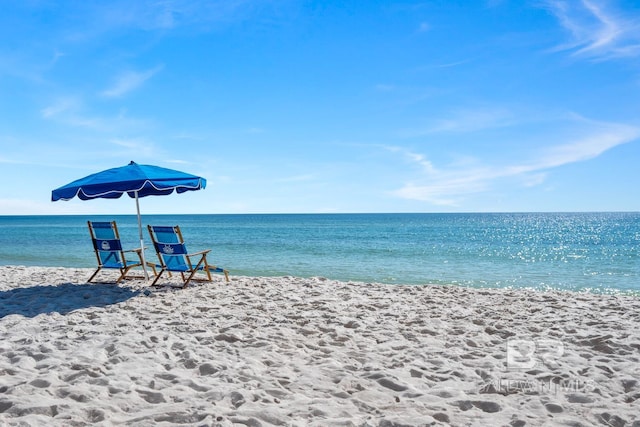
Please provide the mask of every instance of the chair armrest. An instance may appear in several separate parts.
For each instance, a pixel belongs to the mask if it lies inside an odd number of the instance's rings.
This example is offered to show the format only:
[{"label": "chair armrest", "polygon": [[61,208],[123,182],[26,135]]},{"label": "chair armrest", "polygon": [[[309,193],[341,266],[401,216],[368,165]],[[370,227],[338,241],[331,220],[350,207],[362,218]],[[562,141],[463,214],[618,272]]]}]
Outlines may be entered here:
[{"label": "chair armrest", "polygon": [[189,256],[204,255],[209,253],[212,250],[210,249],[206,250],[191,253],[185,255]]},{"label": "chair armrest", "polygon": [[146,266],[151,268],[153,272],[153,275],[157,277],[158,275],[156,268],[156,267],[161,268],[162,268],[162,266],[152,262],[147,261],[146,264]]},{"label": "chair armrest", "polygon": [[140,254],[142,251],[142,249],[141,248],[137,248],[135,249],[123,250],[123,252],[135,252]]}]

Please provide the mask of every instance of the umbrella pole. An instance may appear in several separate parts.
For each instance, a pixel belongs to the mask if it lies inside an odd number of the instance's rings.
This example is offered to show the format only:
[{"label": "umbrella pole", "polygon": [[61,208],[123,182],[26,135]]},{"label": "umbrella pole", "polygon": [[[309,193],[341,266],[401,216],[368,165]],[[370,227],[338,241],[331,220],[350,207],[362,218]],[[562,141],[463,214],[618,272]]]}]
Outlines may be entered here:
[{"label": "umbrella pole", "polygon": [[144,243],[142,228],[141,218],[139,205],[139,201],[138,192],[136,191],[134,192],[135,196],[136,206],[137,212],[137,216],[139,232],[140,246],[142,251],[141,253],[143,272],[144,270],[145,279],[148,280],[149,278],[148,273],[146,269],[145,250]]}]

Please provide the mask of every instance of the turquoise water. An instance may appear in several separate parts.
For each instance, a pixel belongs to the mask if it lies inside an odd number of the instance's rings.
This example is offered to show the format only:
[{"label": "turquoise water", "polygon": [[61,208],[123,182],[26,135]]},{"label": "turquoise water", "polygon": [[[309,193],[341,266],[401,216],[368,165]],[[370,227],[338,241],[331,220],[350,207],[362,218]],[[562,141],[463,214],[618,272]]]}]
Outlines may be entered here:
[{"label": "turquoise water", "polygon": [[[232,271],[232,275],[324,277],[346,281],[418,284],[456,284],[478,287],[523,287],[602,291],[640,291],[640,213],[515,213],[511,214],[396,214],[144,215],[143,224],[180,225],[190,250],[212,249],[211,261]],[[93,267],[95,263],[86,220],[116,220],[125,247],[139,247],[136,215],[126,216],[0,216],[0,265]],[[147,258],[156,257],[147,249]],[[148,245],[149,239],[145,228],[144,237]]]}]

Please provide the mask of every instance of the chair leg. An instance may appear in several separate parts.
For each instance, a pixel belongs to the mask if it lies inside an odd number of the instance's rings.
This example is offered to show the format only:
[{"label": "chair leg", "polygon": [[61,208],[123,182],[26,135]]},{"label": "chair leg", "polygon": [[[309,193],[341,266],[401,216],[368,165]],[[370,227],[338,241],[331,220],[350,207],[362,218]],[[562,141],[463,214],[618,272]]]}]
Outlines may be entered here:
[{"label": "chair leg", "polygon": [[99,272],[102,268],[103,267],[98,267],[96,270],[87,281],[88,283],[92,283],[91,282]]},{"label": "chair leg", "polygon": [[154,277],[155,276],[157,276],[157,273],[156,268],[154,263],[148,262],[145,264],[152,269]]},{"label": "chair leg", "polygon": [[197,270],[193,269],[186,280],[184,280],[184,276],[183,274],[183,279],[184,283],[183,284],[183,288],[187,287],[187,286],[194,276],[196,274]]},{"label": "chair leg", "polygon": [[121,269],[120,270],[121,274],[117,280],[116,279],[116,283],[118,283],[122,281],[124,281],[124,279],[130,268],[123,268]]},{"label": "chair leg", "polygon": [[[184,282],[183,288],[186,287],[203,264],[206,266],[206,261],[204,255],[200,260],[192,269],[189,275],[189,276]],[[184,279],[184,273],[183,275],[183,281]],[[209,278],[210,278],[210,274],[207,272],[209,274]]]},{"label": "chair leg", "polygon": [[209,266],[209,267],[208,271],[213,272],[220,272],[224,274],[225,280],[227,283],[230,282],[229,275],[229,271],[223,268],[214,266]]},{"label": "chair leg", "polygon": [[163,267],[160,272],[160,273],[157,274],[156,277],[152,283],[151,286],[155,286],[157,282],[162,275],[165,271],[165,270]]},{"label": "chair leg", "polygon": [[212,272],[223,273],[225,277],[225,281],[228,282],[230,281],[229,276],[229,271],[224,269],[220,267],[207,265],[205,269],[208,273],[209,281],[213,281],[213,279],[210,273]]},{"label": "chair leg", "polygon": [[212,278],[210,270],[210,266],[209,266],[206,258],[206,254],[203,254],[201,262],[197,265],[204,265],[203,270],[206,274],[208,281],[211,282],[212,280]]}]

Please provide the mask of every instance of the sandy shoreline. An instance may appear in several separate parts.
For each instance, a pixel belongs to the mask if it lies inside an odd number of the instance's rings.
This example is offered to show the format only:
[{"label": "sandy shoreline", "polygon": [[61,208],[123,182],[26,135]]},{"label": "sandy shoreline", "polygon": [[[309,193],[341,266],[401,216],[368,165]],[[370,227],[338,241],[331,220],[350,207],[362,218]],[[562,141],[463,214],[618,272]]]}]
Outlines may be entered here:
[{"label": "sandy shoreline", "polygon": [[414,286],[343,283],[324,279],[233,277],[228,285],[219,276],[214,284],[198,284],[183,290],[151,289],[141,280],[118,285],[86,285],[91,269],[0,267],[0,425],[74,425],[367,426],[478,425],[513,426],[568,425],[640,426],[640,297],[517,290],[482,290],[443,286]]}]

